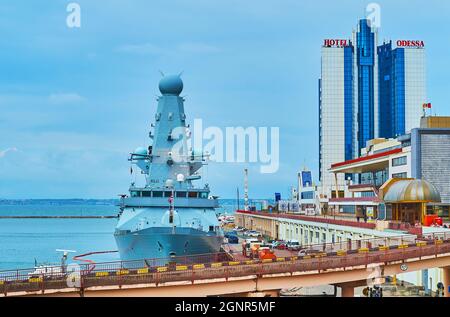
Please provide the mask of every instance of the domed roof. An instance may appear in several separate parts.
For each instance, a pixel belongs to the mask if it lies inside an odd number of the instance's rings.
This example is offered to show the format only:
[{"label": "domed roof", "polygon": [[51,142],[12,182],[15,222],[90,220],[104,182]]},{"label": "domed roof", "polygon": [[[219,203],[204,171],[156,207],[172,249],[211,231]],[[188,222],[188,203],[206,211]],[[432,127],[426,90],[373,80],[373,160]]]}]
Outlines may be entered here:
[{"label": "domed roof", "polygon": [[160,92],[164,95],[178,95],[182,92],[183,88],[183,82],[181,79],[179,75],[167,75],[162,78],[159,83],[159,88]]},{"label": "domed roof", "polygon": [[388,189],[384,196],[383,200],[388,203],[411,202],[441,202],[441,198],[439,193],[435,186],[427,181],[423,180],[415,179],[406,179],[404,180],[399,180],[392,184]]}]

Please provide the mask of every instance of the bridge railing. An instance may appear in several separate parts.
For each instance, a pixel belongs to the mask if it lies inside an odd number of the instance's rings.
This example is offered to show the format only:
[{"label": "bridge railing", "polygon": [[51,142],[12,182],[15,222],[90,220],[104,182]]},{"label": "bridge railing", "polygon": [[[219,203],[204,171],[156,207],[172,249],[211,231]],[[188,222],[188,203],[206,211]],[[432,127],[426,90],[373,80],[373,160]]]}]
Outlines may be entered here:
[{"label": "bridge railing", "polygon": [[430,234],[420,238],[405,236],[377,239],[361,240],[357,242],[347,242],[319,245],[311,245],[307,254],[269,260],[251,260],[237,261],[228,258],[226,253],[209,254],[163,259],[151,259],[136,261],[123,261],[99,263],[90,263],[64,269],[60,266],[56,266],[34,269],[24,269],[5,271],[0,271],[0,293],[8,293],[22,291],[43,291],[47,289],[82,288],[94,286],[120,285],[142,283],[160,283],[172,281],[191,281],[210,278],[280,273],[329,269],[402,260],[409,258],[417,258],[423,256],[450,252],[450,232]]},{"label": "bridge railing", "polygon": [[148,268],[155,268],[169,266],[175,266],[225,261],[230,260],[229,255],[224,252],[218,253],[204,254],[163,258],[154,258],[130,261],[120,261],[102,262],[98,263],[91,261],[91,263],[71,264],[65,267],[58,265],[48,265],[31,268],[0,271],[0,286],[8,282],[16,281],[21,282],[34,282],[38,283],[44,279],[56,279],[65,277],[72,273],[78,273],[82,275],[90,275],[105,276],[106,272],[119,275],[128,270],[136,270]]}]

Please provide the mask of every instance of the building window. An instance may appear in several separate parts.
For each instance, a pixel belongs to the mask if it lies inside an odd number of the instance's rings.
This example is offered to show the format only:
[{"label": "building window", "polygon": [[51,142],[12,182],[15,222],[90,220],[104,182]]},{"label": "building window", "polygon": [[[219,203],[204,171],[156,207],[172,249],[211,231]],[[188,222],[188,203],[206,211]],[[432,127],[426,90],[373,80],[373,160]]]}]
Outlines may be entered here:
[{"label": "building window", "polygon": [[183,191],[179,191],[181,192],[176,192],[176,197],[181,198],[186,198],[187,194],[187,192]]},{"label": "building window", "polygon": [[407,178],[407,173],[405,172],[401,173],[398,173],[392,174],[392,178]]},{"label": "building window", "polygon": [[302,192],[301,195],[301,199],[314,199],[314,193],[313,191],[309,191],[307,192]]},{"label": "building window", "polygon": [[405,156],[401,156],[403,157],[400,157],[392,159],[392,166],[399,166],[406,165],[407,163],[407,157]]},{"label": "building window", "polygon": [[[339,196],[338,198],[344,198],[345,196],[345,191],[341,190],[338,191],[338,196]],[[337,198],[336,196],[336,191],[334,190],[332,190],[331,195],[332,197],[330,198]]]}]

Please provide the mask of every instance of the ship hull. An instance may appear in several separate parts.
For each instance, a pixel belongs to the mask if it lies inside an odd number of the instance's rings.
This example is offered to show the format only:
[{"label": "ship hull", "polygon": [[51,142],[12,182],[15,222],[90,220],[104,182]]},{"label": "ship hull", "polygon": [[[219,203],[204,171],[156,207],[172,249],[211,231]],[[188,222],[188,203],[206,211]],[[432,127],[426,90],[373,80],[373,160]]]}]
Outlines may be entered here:
[{"label": "ship hull", "polygon": [[[116,233],[115,238],[122,261],[136,261],[141,262],[145,259],[145,266],[164,265],[174,259],[181,262],[188,260],[192,256],[203,254],[219,253],[223,242],[223,237],[219,236],[214,233],[208,234],[208,233],[190,228],[175,228],[175,230],[169,227],[155,227],[144,229],[139,231],[122,233]],[[142,265],[142,263],[133,263],[129,262],[128,266]]]}]

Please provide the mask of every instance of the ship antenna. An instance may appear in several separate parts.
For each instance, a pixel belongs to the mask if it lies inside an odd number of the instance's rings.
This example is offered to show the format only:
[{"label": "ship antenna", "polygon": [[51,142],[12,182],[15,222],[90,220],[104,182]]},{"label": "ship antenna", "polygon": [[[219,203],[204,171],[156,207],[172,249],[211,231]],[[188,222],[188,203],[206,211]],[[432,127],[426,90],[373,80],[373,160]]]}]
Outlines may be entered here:
[{"label": "ship antenna", "polygon": [[165,75],[160,69],[159,72],[163,78]]},{"label": "ship antenna", "polygon": [[185,70],[181,71],[178,75],[178,77],[181,77],[183,75],[184,71]]}]

